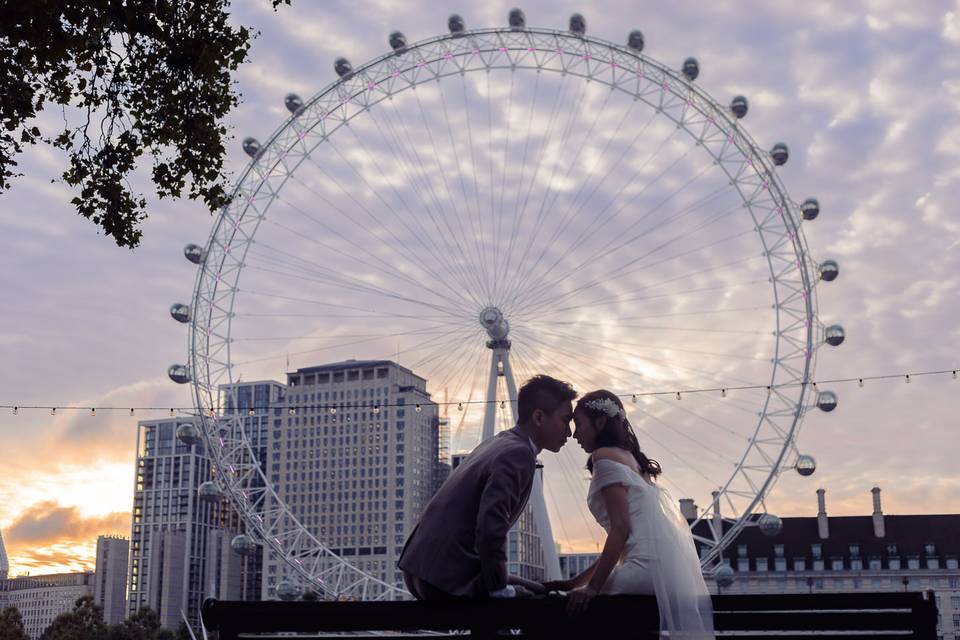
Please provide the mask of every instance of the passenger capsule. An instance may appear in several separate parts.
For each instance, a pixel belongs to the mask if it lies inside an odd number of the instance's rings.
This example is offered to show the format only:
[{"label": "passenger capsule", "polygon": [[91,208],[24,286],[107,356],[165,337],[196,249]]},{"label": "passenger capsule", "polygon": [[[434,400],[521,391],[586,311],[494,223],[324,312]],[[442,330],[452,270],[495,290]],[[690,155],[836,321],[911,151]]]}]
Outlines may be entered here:
[{"label": "passenger capsule", "polygon": [[789,157],[789,151],[787,146],[785,143],[779,142],[774,145],[770,152],[773,161],[776,166],[781,166],[785,164]]},{"label": "passenger capsule", "polygon": [[796,469],[799,475],[806,477],[813,475],[816,470],[816,461],[812,456],[804,454],[799,456],[796,463]]},{"label": "passenger capsule", "polygon": [[741,119],[748,113],[748,101],[743,95],[739,95],[734,97],[731,103],[730,108],[736,118]]},{"label": "passenger capsule", "polygon": [[194,244],[187,244],[184,249],[184,255],[191,263],[200,264],[204,262],[206,255],[206,251],[198,245]]},{"label": "passenger capsule", "polygon": [[399,31],[394,31],[389,36],[389,43],[392,49],[397,53],[401,53],[407,49],[407,40],[404,34]]},{"label": "passenger capsule", "polygon": [[218,502],[221,499],[222,493],[214,481],[204,481],[198,488],[198,496],[201,501],[212,503]]},{"label": "passenger capsule", "polygon": [[826,391],[822,391],[817,394],[816,404],[819,409],[825,412],[831,412],[838,406],[838,396],[833,392],[828,390]]},{"label": "passenger capsule", "polygon": [[637,52],[642,52],[645,43],[643,33],[639,30],[632,30],[628,36],[627,46],[631,49]]},{"label": "passenger capsule", "polygon": [[285,106],[289,112],[295,115],[299,113],[303,106],[303,101],[296,93],[288,93],[284,100]]},{"label": "passenger capsule", "polygon": [[586,27],[585,19],[580,13],[576,13],[571,16],[569,22],[569,31],[579,36],[585,35]]},{"label": "passenger capsule", "polygon": [[187,305],[179,303],[175,303],[170,308],[170,314],[172,318],[181,323],[189,323],[191,319],[190,307]]},{"label": "passenger capsule", "polygon": [[256,159],[259,155],[261,151],[261,145],[259,141],[252,137],[246,137],[242,143],[243,151],[250,157]]},{"label": "passenger capsule", "polygon": [[276,587],[276,592],[279,599],[285,601],[291,601],[296,600],[302,596],[302,590],[299,585],[288,579],[282,579]]},{"label": "passenger capsule", "polygon": [[839,274],[839,267],[837,262],[833,260],[826,260],[818,266],[818,269],[821,280],[828,282],[835,280]]},{"label": "passenger capsule", "polygon": [[192,423],[181,423],[176,430],[176,438],[183,443],[189,446],[193,446],[200,443],[202,439],[201,433],[197,426]]},{"label": "passenger capsule", "polygon": [[683,62],[682,71],[683,75],[691,82],[697,79],[700,73],[699,64],[696,58],[690,57]]},{"label": "passenger capsule", "polygon": [[736,576],[732,568],[728,565],[724,564],[717,568],[713,576],[716,583],[719,587],[729,587],[734,583]]},{"label": "passenger capsule", "polygon": [[758,521],[758,527],[763,535],[770,537],[776,537],[782,531],[783,525],[781,518],[775,515],[767,513],[761,516]]},{"label": "passenger capsule", "polygon": [[830,325],[825,330],[825,341],[832,346],[837,346],[843,343],[845,336],[845,331],[841,325]]},{"label": "passenger capsule", "polygon": [[351,63],[345,58],[341,58],[335,59],[334,66],[335,71],[339,77],[346,79],[350,77],[353,71]]},{"label": "passenger capsule", "polygon": [[514,30],[523,30],[526,25],[525,15],[523,11],[518,8],[514,8],[509,13],[509,17],[508,19],[510,28]]},{"label": "passenger capsule", "polygon": [[237,553],[244,556],[253,556],[257,551],[257,545],[247,534],[240,534],[231,539],[231,548]]},{"label": "passenger capsule", "polygon": [[813,220],[817,218],[820,212],[820,208],[818,200],[816,198],[810,197],[803,201],[800,207],[802,216],[806,220]]},{"label": "passenger capsule", "polygon": [[179,384],[184,384],[191,381],[191,377],[189,371],[185,365],[179,364],[173,364],[168,369],[168,375],[171,380]]},{"label": "passenger capsule", "polygon": [[448,19],[448,28],[451,34],[459,35],[463,33],[465,29],[465,23],[462,17],[457,14],[452,14]]}]

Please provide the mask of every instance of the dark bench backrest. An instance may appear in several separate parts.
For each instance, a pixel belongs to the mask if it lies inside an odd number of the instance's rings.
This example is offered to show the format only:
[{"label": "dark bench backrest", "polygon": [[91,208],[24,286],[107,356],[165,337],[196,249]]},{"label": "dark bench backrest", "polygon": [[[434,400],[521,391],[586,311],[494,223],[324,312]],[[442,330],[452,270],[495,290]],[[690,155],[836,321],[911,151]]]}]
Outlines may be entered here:
[{"label": "dark bench backrest", "polygon": [[[520,638],[548,637],[554,640],[594,638],[656,638],[659,624],[656,602],[652,596],[606,596],[596,598],[585,615],[571,619],[564,612],[564,599],[557,597],[510,600],[464,601],[438,603],[402,602],[248,602],[206,600],[201,611],[206,629],[219,631],[221,640],[232,640],[238,633],[396,631],[432,630],[437,631],[471,630],[473,637],[493,637],[498,629],[522,630]],[[727,595],[713,597],[716,630],[727,634],[739,632],[774,632],[784,640],[819,632],[817,640],[842,637],[891,636],[929,640],[936,639],[936,607],[932,593],[848,593],[826,594]]]}]

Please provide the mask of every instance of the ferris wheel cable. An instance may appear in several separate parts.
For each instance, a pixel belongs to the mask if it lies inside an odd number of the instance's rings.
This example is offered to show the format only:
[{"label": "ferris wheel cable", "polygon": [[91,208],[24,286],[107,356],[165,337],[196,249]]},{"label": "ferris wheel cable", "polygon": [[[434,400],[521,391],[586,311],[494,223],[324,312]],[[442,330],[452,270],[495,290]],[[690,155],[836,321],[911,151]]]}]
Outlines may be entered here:
[{"label": "ferris wheel cable", "polygon": [[[466,238],[468,234],[464,230],[457,206],[452,203],[449,208],[456,220],[459,233],[452,229],[445,215],[443,219],[452,238],[465,263],[471,263],[459,240],[460,236]],[[416,100],[423,125],[437,161],[442,157],[436,144],[431,127],[427,121],[427,116],[418,92],[414,90],[412,92]],[[444,185],[445,192],[449,198],[452,193],[445,171],[441,169],[439,173]],[[474,281],[482,291],[484,287],[475,270],[464,269],[468,274],[473,275]],[[414,147],[414,152],[419,160],[419,154]],[[481,300],[476,300],[478,306],[482,306]]]},{"label": "ferris wheel cable", "polygon": [[[472,239],[475,253],[479,267],[478,272],[486,277],[481,278],[483,293],[487,302],[493,299],[487,270],[485,257],[479,243],[480,230],[477,225],[480,220],[480,213],[478,208],[475,216],[471,209],[471,200],[468,196],[463,174],[464,173],[459,145],[455,142],[448,112],[444,91],[440,88],[438,92],[440,97],[444,117],[451,148],[457,161],[457,172],[464,206],[467,210],[466,217],[470,227],[469,235]],[[476,191],[476,179],[472,164],[473,152],[471,148],[471,174],[474,174],[474,187]],[[459,83],[465,87],[465,81]]]},{"label": "ferris wheel cable", "polygon": [[333,284],[341,288],[350,290],[363,291],[375,293],[384,297],[429,308],[435,311],[446,312],[445,308],[424,301],[409,297],[368,285],[361,285],[357,284],[351,285],[332,283],[328,280],[323,278],[314,277],[305,274],[298,270],[288,271],[283,271],[266,267],[247,264],[247,268],[255,269],[255,270],[278,274],[284,276],[291,276],[304,281],[328,285]]},{"label": "ferris wheel cable", "polygon": [[[631,260],[615,269],[606,277],[589,282],[557,295],[553,298],[544,298],[536,304],[543,305],[548,301],[552,303],[589,289],[635,274],[655,266],[662,265],[677,259],[745,237],[752,234],[754,230],[750,229],[735,233],[712,240],[698,246],[650,263],[639,265],[632,269],[625,271],[624,269],[633,266],[638,262],[664,247],[656,247],[638,258]],[[683,234],[675,237],[671,242],[683,239]],[[732,213],[737,207],[727,210],[726,215]],[[581,269],[588,265],[583,264],[579,268]],[[531,304],[532,309],[539,308]],[[712,221],[716,222],[719,218]]]},{"label": "ferris wheel cable", "polygon": [[[320,348],[272,355],[233,363],[236,366],[240,366],[275,360],[282,360],[291,356],[298,356],[318,353],[333,349],[338,349],[347,346],[354,346],[358,344],[364,344],[386,338],[414,335],[421,335],[430,333],[420,329],[394,333],[392,334],[377,334],[371,337],[363,339],[344,342],[338,342],[335,344]],[[399,351],[405,353],[411,351],[409,349]]]},{"label": "ferris wheel cable", "polygon": [[[599,218],[620,196],[626,187],[633,184],[636,179],[649,163],[657,156],[662,149],[673,137],[678,129],[674,129],[650,154],[637,171],[623,184],[610,201],[595,217]],[[575,216],[568,216],[569,208],[561,220],[561,224],[557,225],[549,241],[544,243],[543,247],[537,259],[527,272],[527,277],[531,276],[536,268],[545,256],[547,248],[565,231]],[[692,152],[692,148],[678,158],[643,187],[638,195],[644,193],[646,189],[655,184],[689,153]],[[622,207],[602,223],[603,227],[622,211]],[[531,291],[539,282],[541,278],[539,278],[526,287],[526,291]],[[595,224],[590,237],[598,231]],[[556,265],[555,263],[546,273],[547,276]],[[560,252],[561,256],[566,255],[567,251]],[[515,297],[524,292],[515,292]]]},{"label": "ferris wheel cable", "polygon": [[[543,282],[547,275],[562,261],[563,257],[576,250],[597,233],[604,223],[597,225],[588,233],[577,239],[570,249],[561,253],[544,274],[540,275],[528,289],[527,294],[535,299],[537,295],[572,276],[587,266],[612,254],[642,238],[692,213],[701,206],[720,196],[726,195],[726,189],[719,189],[692,205],[676,212],[650,227],[625,240],[624,236],[638,226],[681,192],[706,173],[713,165],[705,165],[702,169],[655,206],[623,230],[590,256],[586,258],[576,267],[548,282]],[[638,194],[620,208],[617,213],[638,196]],[[681,234],[678,239],[683,237],[687,234]]]},{"label": "ferris wheel cable", "polygon": [[[444,263],[438,259],[438,255],[446,255],[445,251],[439,248],[434,240],[435,235],[426,230],[420,222],[420,218],[409,205],[394,185],[390,183],[391,188],[408,212],[410,219],[414,221],[421,232],[417,234],[409,227],[401,216],[380,197],[369,183],[354,169],[365,183],[370,191],[376,194],[378,198],[390,209],[408,232],[417,239],[421,246],[429,252],[439,263],[444,264],[449,273],[452,266],[448,263]],[[373,164],[380,175],[387,175],[376,160],[375,155],[370,152],[360,137],[352,127],[347,127],[363,151]],[[425,201],[417,188],[405,166],[402,164],[403,160],[394,152],[392,155],[401,161],[401,167],[407,175],[407,184],[414,188],[420,201],[425,203]],[[423,236],[435,247],[433,251],[424,244]],[[335,146],[331,144],[331,148],[345,161],[344,157]],[[377,125],[376,121],[371,115],[371,119]],[[433,274],[435,278],[440,276]]]},{"label": "ferris wheel cable", "polygon": [[[567,75],[562,75],[549,116],[543,140],[539,148],[537,156],[537,162],[526,193],[523,204],[523,212],[526,212],[531,194],[551,140],[553,136],[554,127],[557,123],[558,108],[562,97],[566,95],[567,83]],[[533,228],[529,235],[529,239],[526,248],[521,256],[521,260],[525,262],[526,254],[530,248],[533,238],[537,236],[544,217],[544,208],[542,198],[541,203]],[[502,291],[498,291],[499,299],[506,299],[508,291],[513,287],[510,283],[505,283]],[[564,139],[560,144],[561,148],[565,144],[568,127],[564,127]],[[518,189],[518,206],[519,204],[519,195],[522,189],[522,179]],[[569,124],[569,115],[578,109],[570,109],[568,113],[568,126]],[[556,169],[556,164],[554,164],[554,174]],[[514,275],[519,271],[519,266]],[[582,93],[580,98],[582,102]]]},{"label": "ferris wheel cable", "polygon": [[[674,433],[699,447],[703,447],[704,442],[677,428],[658,416],[645,410],[637,405],[634,405],[634,409],[645,415],[649,419],[659,424]],[[716,448],[712,449],[714,455],[733,467],[738,466],[738,462],[722,455],[718,452]]]},{"label": "ferris wheel cable", "polygon": [[[278,193],[277,200],[292,208],[310,221],[322,227],[346,243],[354,247],[360,252],[367,255],[372,260],[381,264],[382,268],[363,262],[364,266],[371,267],[388,276],[408,281],[412,279],[404,275],[398,276],[398,270],[387,263],[364,247],[323,223],[295,204],[283,198]],[[350,260],[356,261],[357,257],[327,244],[313,237],[294,230],[268,217],[265,221],[283,229],[299,238],[304,238]],[[454,303],[454,299],[427,288],[412,278],[414,284],[439,297]],[[443,281],[444,285],[451,289],[457,299],[467,302],[460,292]],[[287,253],[265,243],[259,243],[275,252]],[[331,207],[345,217],[350,216],[328,201]],[[323,268],[333,271],[331,267],[327,266]],[[303,260],[300,256],[293,256],[298,259]],[[379,240],[377,246],[381,244]]]},{"label": "ferris wheel cable", "polygon": [[385,316],[392,317],[400,317],[406,319],[420,319],[441,321],[446,320],[454,320],[462,318],[462,315],[455,315],[449,312],[442,315],[430,316],[432,315],[399,315],[388,312],[379,312],[361,307],[357,307],[350,305],[346,305],[330,302],[326,300],[305,298],[275,294],[255,290],[243,289],[243,293],[247,295],[252,295],[272,298],[305,304],[319,305],[352,310],[362,311],[370,313],[380,313]]},{"label": "ferris wheel cable", "polygon": [[427,364],[439,358],[449,358],[452,354],[453,358],[459,355],[458,350],[448,348],[452,345],[456,345],[463,344],[464,340],[469,337],[475,335],[476,331],[472,326],[468,328],[459,328],[445,334],[441,337],[442,341],[431,351],[410,367],[412,369],[419,370]]},{"label": "ferris wheel cable", "polygon": [[[415,254],[415,252],[400,252],[396,247],[405,245],[389,227],[385,225],[351,193],[325,171],[312,155],[306,158],[332,183],[363,212],[390,235],[397,244],[386,243],[397,255],[406,258],[409,262],[409,254]],[[435,278],[439,282],[443,283],[453,291],[457,289],[449,285],[446,279],[435,272],[421,259],[421,267]],[[355,220],[353,216],[348,216],[349,221],[359,228],[365,231],[375,242],[382,243],[382,239],[378,238],[368,227]],[[442,255],[433,254],[433,258],[440,264],[448,266],[450,276],[457,278],[456,272],[452,267],[450,262],[443,259]],[[458,280],[458,284],[462,287],[461,291],[465,291],[470,295],[466,280]],[[365,179],[361,176],[367,187],[379,199],[384,202],[381,198]],[[296,180],[312,193],[319,195],[316,191],[304,182]],[[402,217],[391,207],[387,206],[395,216],[402,221]],[[327,143],[335,152],[340,153],[328,138]],[[421,236],[415,233],[411,233],[419,240]],[[355,168],[350,164],[351,169],[356,172]],[[420,239],[421,246],[426,247]]]},{"label": "ferris wheel cable", "polygon": [[452,393],[453,397],[457,397],[461,387],[465,385],[470,379],[471,374],[477,371],[486,349],[478,342],[462,361],[470,366],[461,368],[453,368],[441,382],[435,386],[436,389],[446,389],[448,383],[454,383]]},{"label": "ferris wheel cable", "polygon": [[[595,112],[594,117],[589,127],[584,135],[582,144],[576,145],[577,150],[568,163],[562,179],[562,181],[568,181],[572,170],[579,160],[586,145],[586,141],[590,139],[594,129],[602,116],[604,115],[611,96],[613,95],[613,91],[606,91],[602,105]],[[548,184],[548,189],[541,201],[540,211],[538,213],[538,218],[542,220],[541,213],[545,210],[552,211],[558,200],[561,194],[557,190],[551,202],[550,197],[550,192],[553,186],[553,176],[551,176],[551,180]],[[561,216],[561,222],[557,230],[555,230],[553,237],[555,239],[558,233],[563,233],[558,229],[565,227],[564,218]],[[626,112],[622,120],[624,121],[634,103],[630,102]],[[537,234],[534,232],[530,234],[530,241],[528,245]],[[586,177],[581,182],[581,188],[589,176],[589,171]],[[571,110],[571,113],[580,112],[579,108],[575,110]],[[609,145],[611,138],[606,142]],[[584,83],[585,88],[589,83]],[[560,146],[564,147],[567,145],[563,144]],[[519,273],[519,266],[516,272]],[[551,240],[548,244],[553,244]]]},{"label": "ferris wheel cable", "polygon": [[[520,167],[520,173],[513,210],[511,230],[508,236],[508,244],[505,254],[506,258],[504,262],[504,278],[510,271],[510,266],[513,256],[513,249],[518,229],[518,221],[520,216],[519,207],[519,202],[525,175],[530,139],[530,133],[534,116],[541,75],[536,73],[534,85],[533,96],[531,101],[526,131],[522,134],[523,142],[523,152]],[[505,182],[499,186],[503,192],[507,191],[507,186]]]},{"label": "ferris wheel cable", "polygon": [[[698,294],[721,292],[729,292],[751,286],[767,283],[767,279],[736,282],[706,287],[700,287],[672,292],[649,295],[635,295],[638,290],[649,288],[645,286],[633,291],[626,291],[622,294],[565,307],[546,309],[540,313],[538,317],[547,317],[571,311],[578,311],[628,303],[677,298],[681,296],[688,296],[685,300],[696,299]],[[528,316],[519,314],[510,319],[523,320]],[[603,313],[598,308],[597,313]]]},{"label": "ferris wheel cable", "polygon": [[[339,340],[346,338],[375,338],[380,337],[384,334],[376,333],[367,333],[363,334],[340,334],[333,336],[261,336],[243,336],[230,338],[234,342],[258,342],[281,341],[324,340],[337,340],[339,345]],[[467,323],[455,324],[451,330],[450,324],[424,327],[421,327],[420,335],[431,334],[435,334],[446,335],[454,331],[466,332],[474,328]]]},{"label": "ferris wheel cable", "polygon": [[[495,281],[499,280],[499,269],[502,261],[499,254],[501,244],[495,240],[502,237],[503,217],[503,202],[505,190],[503,186],[506,182],[507,159],[511,130],[514,87],[516,74],[511,72],[509,95],[507,105],[506,130],[501,167],[499,202],[494,218],[496,222],[493,238],[494,250],[494,257]],[[493,190],[493,182],[489,187]]]},{"label": "ferris wheel cable", "polygon": [[[670,447],[666,445],[654,436],[646,429],[641,427],[640,430],[644,436],[653,442],[664,451],[685,467],[708,482],[713,486],[723,486],[703,473],[700,468],[688,462],[686,456],[682,456],[677,453]],[[647,414],[642,409],[634,405],[633,408],[642,413]]]},{"label": "ferris wheel cable", "polygon": [[[589,84],[583,81],[580,85],[580,91],[575,103],[575,107],[567,110],[567,117],[561,135],[558,147],[564,149],[569,147],[569,140],[577,122],[575,116],[580,112]],[[552,192],[558,169],[561,163],[554,160],[546,189],[543,195],[539,197],[540,205],[537,214],[537,219],[541,224],[550,208],[546,205]],[[545,152],[550,142],[546,138],[541,146],[541,151]],[[505,283],[504,296],[508,290]],[[504,278],[507,275],[505,271]]]}]

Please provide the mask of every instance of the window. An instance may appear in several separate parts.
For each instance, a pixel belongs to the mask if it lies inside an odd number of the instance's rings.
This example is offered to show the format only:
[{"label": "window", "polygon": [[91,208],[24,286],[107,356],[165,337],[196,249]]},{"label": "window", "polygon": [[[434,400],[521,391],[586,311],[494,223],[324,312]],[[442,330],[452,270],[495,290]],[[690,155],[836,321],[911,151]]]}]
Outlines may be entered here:
[{"label": "window", "polygon": [[908,556],[908,569],[920,569],[920,563],[919,556]]},{"label": "window", "polygon": [[737,558],[737,570],[740,572],[749,572],[749,558]]},{"label": "window", "polygon": [[776,544],[774,547],[775,556],[778,557],[784,557],[784,545],[782,544]]},{"label": "window", "polygon": [[768,571],[768,559],[764,557],[762,558],[756,558],[755,563],[756,567],[756,571],[760,572],[761,571]]},{"label": "window", "polygon": [[737,554],[739,558],[743,558],[747,557],[747,551],[748,553],[747,545],[743,544],[737,545]]},{"label": "window", "polygon": [[932,543],[926,543],[924,546],[925,556],[932,556],[936,555],[936,545]]},{"label": "window", "polygon": [[869,570],[882,570],[882,565],[880,557],[876,556],[871,556],[869,559]]},{"label": "window", "polygon": [[901,570],[901,562],[899,557],[888,557],[888,569],[893,570]]},{"label": "window", "polygon": [[857,543],[853,543],[848,546],[849,552],[850,557],[856,557],[860,555],[860,545]]},{"label": "window", "polygon": [[775,570],[779,572],[786,572],[786,559],[782,557],[777,557],[774,559],[775,563]]},{"label": "window", "polygon": [[895,556],[899,555],[898,551],[898,547],[896,543],[886,544],[886,551],[888,556]]},{"label": "window", "polygon": [[818,559],[822,557],[822,545],[819,543],[815,543],[811,545],[811,550],[813,557]]}]

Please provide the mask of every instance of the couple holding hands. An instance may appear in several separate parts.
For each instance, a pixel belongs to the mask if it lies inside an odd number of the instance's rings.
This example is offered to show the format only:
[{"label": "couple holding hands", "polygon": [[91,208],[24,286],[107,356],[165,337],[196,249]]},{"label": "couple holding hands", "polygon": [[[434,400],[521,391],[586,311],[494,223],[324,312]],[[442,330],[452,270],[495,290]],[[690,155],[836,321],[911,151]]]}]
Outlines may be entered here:
[{"label": "couple holding hands", "polygon": [[590,456],[587,466],[592,476],[587,498],[589,509],[607,535],[601,555],[589,568],[571,579],[544,583],[544,590],[566,592],[568,614],[577,616],[598,594],[651,594],[657,597],[661,630],[675,636],[713,637],[712,607],[688,524],[667,491],[657,484],[661,466],[642,452],[619,397],[606,390],[591,391],[579,399],[570,384],[541,374],[525,382],[518,392],[517,425],[478,445],[433,496],[405,545],[398,563],[410,592],[419,600],[443,600],[457,598],[506,598],[533,595],[525,580],[507,575],[506,535],[525,507],[533,484],[537,456],[544,448],[556,454],[571,436],[570,421],[575,422],[574,438]]}]

